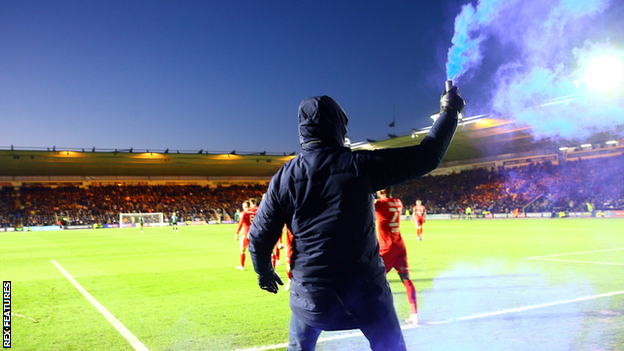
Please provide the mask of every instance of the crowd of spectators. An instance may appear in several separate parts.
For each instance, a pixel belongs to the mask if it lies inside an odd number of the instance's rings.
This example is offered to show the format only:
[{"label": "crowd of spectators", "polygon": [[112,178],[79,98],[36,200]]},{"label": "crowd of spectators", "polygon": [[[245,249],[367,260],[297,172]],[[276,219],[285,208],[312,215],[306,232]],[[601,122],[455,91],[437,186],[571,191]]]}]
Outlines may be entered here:
[{"label": "crowd of spectators", "polygon": [[[616,157],[564,162],[560,164],[542,163],[511,168],[477,169],[439,176],[427,176],[401,184],[394,189],[394,195],[402,200],[406,208],[411,208],[417,199],[421,200],[430,213],[462,214],[468,206],[475,212],[508,213],[520,208],[528,212],[550,212],[624,209],[624,154]],[[212,187],[192,185],[169,185],[165,186],[113,186],[71,187],[3,187],[0,191],[0,226],[16,226],[55,225],[61,217],[71,224],[106,224],[119,223],[119,213],[163,212],[167,217],[175,210],[181,220],[211,220],[220,216],[233,218],[243,201],[253,197],[261,197],[266,190],[266,185],[235,185],[227,187]]]},{"label": "crowd of spectators", "polygon": [[478,212],[487,211],[494,213],[508,213],[518,209],[527,212],[579,212],[591,210],[624,210],[624,155],[619,156],[567,162],[556,164],[548,162],[531,164],[514,168],[480,169],[469,170],[442,176],[427,176],[401,184],[395,190],[395,196],[401,199],[410,208],[420,198],[428,209],[428,213],[443,213],[460,214],[468,207]]},{"label": "crowd of spectators", "polygon": [[3,188],[0,192],[0,223],[4,226],[24,225],[29,226],[58,224],[59,220],[68,222],[68,224],[106,224],[119,223],[119,213],[140,213],[161,212],[168,217],[175,211],[180,220],[207,220],[232,217],[243,201],[253,197],[261,197],[266,190],[266,185],[234,185],[227,187],[214,187],[191,185],[169,185],[165,186],[94,186],[86,188],[80,187],[22,187],[18,190],[12,188]]}]

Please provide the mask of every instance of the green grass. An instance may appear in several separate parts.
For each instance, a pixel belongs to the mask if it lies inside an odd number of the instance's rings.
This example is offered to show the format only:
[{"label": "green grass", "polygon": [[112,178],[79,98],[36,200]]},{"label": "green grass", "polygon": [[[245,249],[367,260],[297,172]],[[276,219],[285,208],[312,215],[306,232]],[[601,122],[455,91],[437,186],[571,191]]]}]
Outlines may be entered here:
[{"label": "green grass", "polygon": [[[133,350],[130,344],[80,293],[50,261],[57,262],[150,350],[230,350],[285,343],[288,338],[289,309],[287,293],[269,294],[259,289],[249,259],[243,272],[233,269],[238,263],[238,244],[234,239],[235,225],[180,227],[180,233],[172,233],[170,228],[151,228],[142,233],[136,228],[46,232],[0,233],[0,279],[12,281],[12,312],[35,320],[13,316],[12,343],[15,350]],[[421,326],[404,330],[410,350],[624,350],[624,294],[566,303],[558,302],[624,290],[624,250],[592,251],[624,248],[624,219],[510,219],[506,220],[429,221],[425,224],[424,241],[417,241],[411,222],[402,222],[402,232],[407,244],[411,275],[417,288]],[[405,319],[409,314],[405,289],[393,270],[388,277],[395,296],[395,305],[400,318]],[[366,344],[362,337],[345,337],[319,343],[317,350],[360,349]],[[548,257],[559,261],[525,259],[529,257],[579,252],[587,253]],[[546,304],[554,305],[513,312],[508,309]],[[500,311],[490,317],[478,315]],[[277,271],[285,277],[282,265]]]}]

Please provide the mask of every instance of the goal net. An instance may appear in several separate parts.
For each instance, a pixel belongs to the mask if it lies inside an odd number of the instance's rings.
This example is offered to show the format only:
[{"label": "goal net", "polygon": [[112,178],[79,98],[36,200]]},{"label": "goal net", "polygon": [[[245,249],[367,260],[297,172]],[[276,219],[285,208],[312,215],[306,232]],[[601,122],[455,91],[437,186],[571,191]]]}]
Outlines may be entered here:
[{"label": "goal net", "polygon": [[140,226],[142,220],[145,226],[153,227],[157,226],[161,227],[164,226],[163,213],[158,212],[156,213],[120,213],[120,217],[119,224],[120,228],[129,227],[136,227]]}]

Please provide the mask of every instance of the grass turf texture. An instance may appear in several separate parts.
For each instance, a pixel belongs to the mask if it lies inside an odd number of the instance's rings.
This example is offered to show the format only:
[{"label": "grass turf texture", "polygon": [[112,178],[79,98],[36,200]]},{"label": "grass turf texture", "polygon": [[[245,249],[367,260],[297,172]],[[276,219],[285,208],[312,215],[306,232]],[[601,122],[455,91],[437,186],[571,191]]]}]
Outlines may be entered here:
[{"label": "grass turf texture", "polygon": [[[259,290],[249,257],[243,272],[234,269],[239,263],[238,244],[234,239],[235,225],[180,227],[180,233],[172,233],[171,228],[146,228],[142,234],[138,228],[39,232],[0,233],[0,279],[12,281],[12,312],[35,320],[12,316],[12,345],[15,350],[133,350],[120,334],[78,291],[50,261],[56,261],[150,350],[232,350],[287,342],[290,312],[287,293],[270,294]],[[424,241],[416,241],[414,225],[403,221],[401,230],[406,241],[412,277],[417,288],[421,326],[404,331],[409,348],[424,350],[624,350],[624,295],[620,295],[465,320],[459,318],[624,290],[624,249],[549,257],[553,259],[595,263],[536,260],[526,257],[624,248],[624,219],[510,219],[506,220],[428,221],[424,227]],[[396,273],[392,270],[388,276],[395,298],[395,304],[401,321],[409,316],[409,310],[405,290]],[[318,343],[318,350],[359,349],[367,344],[361,336]],[[276,269],[285,278],[284,265]]]}]

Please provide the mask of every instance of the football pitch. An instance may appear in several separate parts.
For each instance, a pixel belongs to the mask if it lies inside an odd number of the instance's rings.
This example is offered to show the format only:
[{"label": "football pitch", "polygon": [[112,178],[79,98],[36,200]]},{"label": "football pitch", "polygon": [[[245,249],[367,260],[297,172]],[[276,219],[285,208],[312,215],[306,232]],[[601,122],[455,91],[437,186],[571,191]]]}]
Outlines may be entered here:
[{"label": "football pitch", "polygon": [[[276,295],[259,290],[249,257],[244,272],[233,268],[239,264],[238,244],[234,239],[235,225],[180,227],[180,233],[172,233],[171,228],[146,228],[142,234],[138,228],[37,232],[0,233],[0,279],[11,282],[12,349],[21,350],[285,350],[290,314],[288,294],[282,290]],[[415,327],[402,322],[409,350],[624,350],[624,219],[530,219],[429,221],[425,223],[423,241],[418,243],[412,222],[402,222],[401,230],[406,242],[412,278],[417,289],[420,324]],[[367,350],[367,344],[360,332],[323,332],[316,350]],[[395,271],[387,275],[394,294],[396,309],[402,321],[410,315],[404,287]],[[285,278],[284,265],[275,269]]]}]

